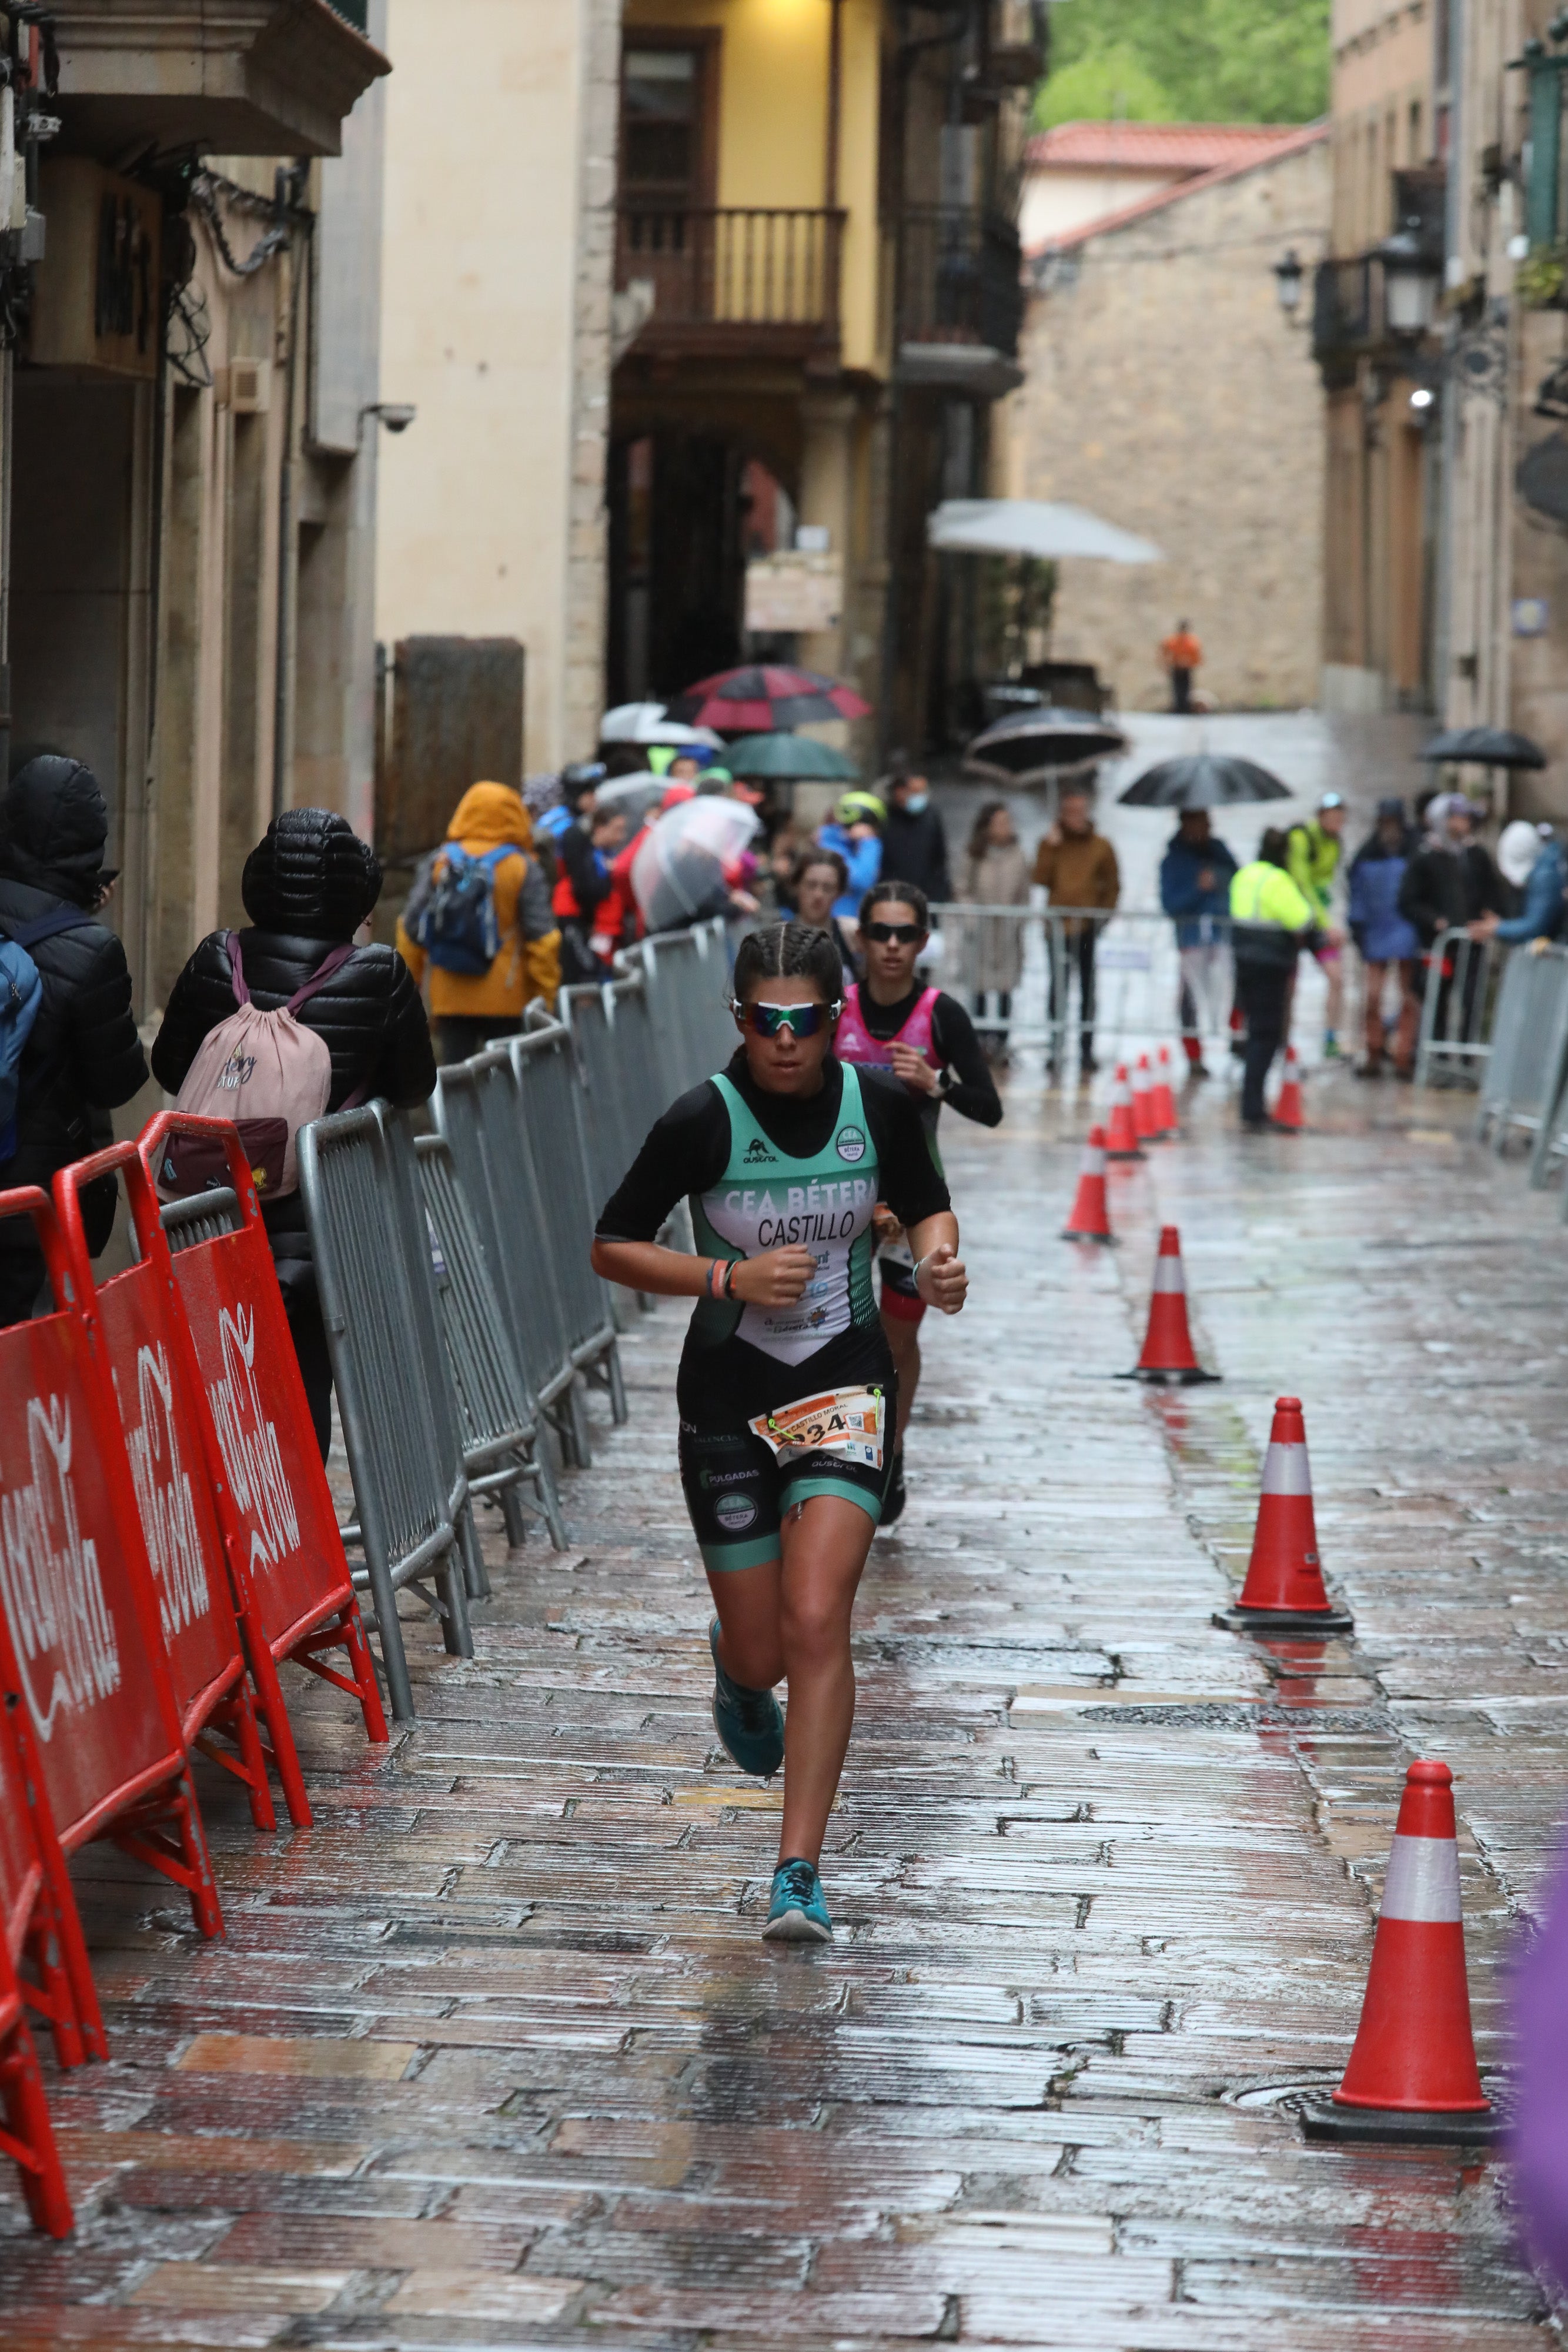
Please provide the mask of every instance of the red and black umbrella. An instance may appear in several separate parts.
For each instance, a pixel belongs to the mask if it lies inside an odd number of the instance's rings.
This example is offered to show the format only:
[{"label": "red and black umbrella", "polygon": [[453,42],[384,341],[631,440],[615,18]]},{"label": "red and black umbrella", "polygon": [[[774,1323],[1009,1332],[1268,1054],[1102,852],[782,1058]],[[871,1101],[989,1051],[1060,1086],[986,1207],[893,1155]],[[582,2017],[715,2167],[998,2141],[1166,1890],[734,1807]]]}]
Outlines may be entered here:
[{"label": "red and black umbrella", "polygon": [[712,676],[686,689],[669,708],[687,723],[727,732],[770,732],[816,721],[869,717],[872,707],[852,688],[830,677],[802,669],[777,665],[747,665]]}]

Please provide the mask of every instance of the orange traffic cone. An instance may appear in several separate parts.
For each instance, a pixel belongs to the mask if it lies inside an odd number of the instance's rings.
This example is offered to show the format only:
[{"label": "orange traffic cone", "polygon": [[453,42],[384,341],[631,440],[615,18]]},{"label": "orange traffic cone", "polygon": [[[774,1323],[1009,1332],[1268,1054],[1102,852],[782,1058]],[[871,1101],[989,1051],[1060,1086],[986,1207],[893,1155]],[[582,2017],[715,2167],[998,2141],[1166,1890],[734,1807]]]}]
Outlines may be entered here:
[{"label": "orange traffic cone", "polygon": [[1319,1559],[1309,1462],[1301,1401],[1293,1397],[1281,1397],[1275,1404],[1252,1549],[1243,1590],[1236,1608],[1216,1614],[1216,1622],[1232,1629],[1270,1633],[1313,1632],[1323,1633],[1353,1631],[1352,1616],[1333,1607],[1324,1586]]},{"label": "orange traffic cone", "polygon": [[1115,1073],[1114,1088],[1106,1140],[1107,1157],[1113,1160],[1133,1160],[1145,1158],[1136,1129],[1126,1065],[1118,1065]]},{"label": "orange traffic cone", "polygon": [[1173,1090],[1170,1082],[1170,1059],[1167,1047],[1161,1046],[1158,1055],[1158,1068],[1155,1083],[1153,1105],[1157,1134],[1163,1138],[1174,1137],[1178,1131],[1179,1124]]},{"label": "orange traffic cone", "polygon": [[1294,1048],[1287,1044],[1282,1081],[1272,1114],[1274,1128],[1300,1132],[1304,1125],[1302,1094],[1300,1068]]},{"label": "orange traffic cone", "polygon": [[1105,1171],[1106,1156],[1104,1130],[1097,1125],[1091,1129],[1084,1150],[1075,1198],[1062,1239],[1110,1244],[1113,1240],[1109,1221]]},{"label": "orange traffic cone", "polygon": [[1148,1056],[1146,1052],[1139,1056],[1132,1084],[1132,1097],[1134,1131],[1140,1142],[1158,1139],[1159,1130],[1155,1112],[1153,1087]]},{"label": "orange traffic cone", "polygon": [[1192,1385],[1218,1380],[1221,1376],[1208,1372],[1198,1364],[1190,1339],[1178,1230],[1174,1225],[1162,1226],[1146,1336],[1141,1358],[1132,1372],[1117,1377],[1181,1385]]},{"label": "orange traffic cone", "polygon": [[1451,1770],[1440,1761],[1417,1759],[1409,1766],[1392,1846],[1358,2032],[1343,2080],[1331,2103],[1312,2102],[1302,2108],[1305,2130],[1313,2138],[1438,2142],[1490,2138],[1496,2122],[1477,2067],[1469,2002]]}]

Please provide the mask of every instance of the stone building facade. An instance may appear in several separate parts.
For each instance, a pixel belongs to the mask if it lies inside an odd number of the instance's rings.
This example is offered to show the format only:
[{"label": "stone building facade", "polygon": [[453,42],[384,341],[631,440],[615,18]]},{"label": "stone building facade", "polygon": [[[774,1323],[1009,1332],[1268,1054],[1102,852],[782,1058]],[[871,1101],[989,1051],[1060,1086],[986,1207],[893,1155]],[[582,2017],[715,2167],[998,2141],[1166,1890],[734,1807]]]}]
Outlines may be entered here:
[{"label": "stone building facade", "polygon": [[1326,129],[1321,125],[1282,132],[1264,158],[1218,168],[1087,226],[1030,258],[1033,287],[1024,341],[1025,384],[1011,399],[1009,490],[1013,496],[1074,501],[1159,545],[1166,560],[1142,569],[1077,560],[1061,565],[1051,643],[1053,659],[1093,661],[1125,708],[1159,706],[1167,693],[1157,648],[1178,617],[1187,617],[1206,646],[1200,686],[1220,708],[1291,707],[1316,701],[1321,669],[1323,451],[1320,392],[1307,333],[1281,312],[1272,267],[1291,247],[1310,265],[1326,243],[1331,194]]},{"label": "stone building facade", "polygon": [[[417,408],[414,425],[382,452],[376,602],[377,634],[388,646],[414,635],[514,639],[526,649],[524,766],[538,771],[592,751],[602,694],[605,585],[605,451],[608,433],[619,95],[621,0],[447,0],[440,15],[443,50],[464,60],[462,103],[434,101],[418,76],[389,89],[382,363],[388,394]],[[389,47],[394,60],[424,54],[432,30],[426,0],[389,0]]]}]

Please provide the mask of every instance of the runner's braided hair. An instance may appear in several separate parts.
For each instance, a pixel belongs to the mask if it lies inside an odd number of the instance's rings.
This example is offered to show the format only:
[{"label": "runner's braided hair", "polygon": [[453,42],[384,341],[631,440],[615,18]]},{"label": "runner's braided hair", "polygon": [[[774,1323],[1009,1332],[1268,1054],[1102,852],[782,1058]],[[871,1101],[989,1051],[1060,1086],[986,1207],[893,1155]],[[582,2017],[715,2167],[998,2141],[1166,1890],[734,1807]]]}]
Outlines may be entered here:
[{"label": "runner's braided hair", "polygon": [[795,921],[777,923],[746,935],[738,946],[733,975],[734,994],[744,1004],[756,986],[768,979],[789,977],[810,981],[820,989],[824,1003],[832,1004],[842,1000],[844,983],[840,950],[831,932]]}]

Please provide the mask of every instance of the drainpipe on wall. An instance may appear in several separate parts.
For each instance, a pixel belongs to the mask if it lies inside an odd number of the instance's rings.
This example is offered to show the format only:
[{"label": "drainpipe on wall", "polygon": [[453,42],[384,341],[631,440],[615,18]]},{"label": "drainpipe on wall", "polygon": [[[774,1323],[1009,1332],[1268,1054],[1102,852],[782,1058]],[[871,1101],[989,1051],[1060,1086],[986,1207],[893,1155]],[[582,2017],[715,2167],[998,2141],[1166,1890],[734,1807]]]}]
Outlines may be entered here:
[{"label": "drainpipe on wall", "polygon": [[[1452,660],[1453,565],[1455,553],[1454,494],[1458,454],[1458,390],[1451,364],[1444,365],[1440,421],[1436,612],[1434,616],[1432,694],[1435,714],[1439,726],[1448,724]],[[1464,0],[1438,0],[1448,7],[1448,176],[1445,195],[1446,278],[1463,251],[1465,163],[1463,149]],[[1445,361],[1451,362],[1458,332],[1450,316],[1445,334]]]},{"label": "drainpipe on wall", "polygon": [[[290,718],[293,698],[298,579],[298,535],[295,520],[295,466],[301,287],[308,272],[311,223],[307,220],[298,235],[290,236],[285,247],[290,271],[284,381],[283,437],[279,468],[272,804],[274,818],[283,812],[286,803],[291,761]],[[301,182],[309,166],[278,167],[275,185],[280,220],[297,210],[304,192]]]}]

